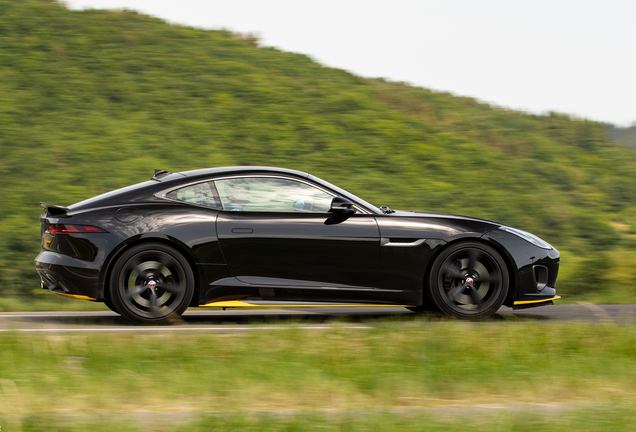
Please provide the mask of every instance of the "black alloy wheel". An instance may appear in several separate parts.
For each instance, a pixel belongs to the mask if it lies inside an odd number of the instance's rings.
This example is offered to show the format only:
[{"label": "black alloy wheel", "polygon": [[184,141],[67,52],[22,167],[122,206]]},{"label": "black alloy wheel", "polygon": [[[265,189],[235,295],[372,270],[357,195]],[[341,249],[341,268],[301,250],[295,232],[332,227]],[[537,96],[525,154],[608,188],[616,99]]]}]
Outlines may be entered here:
[{"label": "black alloy wheel", "polygon": [[135,246],[122,255],[113,268],[110,281],[111,293],[111,299],[116,311],[126,318],[139,323],[152,323],[161,321],[174,316],[180,316],[187,308],[192,298],[194,290],[194,278],[192,270],[188,262],[182,255],[172,248],[162,244],[153,243]]},{"label": "black alloy wheel", "polygon": [[441,312],[454,317],[463,318],[485,318],[494,314],[501,306],[506,297],[509,287],[509,276],[505,263],[499,254],[492,248],[487,245],[476,242],[463,242],[451,246],[442,252],[433,264],[430,275],[429,295],[432,301]]}]

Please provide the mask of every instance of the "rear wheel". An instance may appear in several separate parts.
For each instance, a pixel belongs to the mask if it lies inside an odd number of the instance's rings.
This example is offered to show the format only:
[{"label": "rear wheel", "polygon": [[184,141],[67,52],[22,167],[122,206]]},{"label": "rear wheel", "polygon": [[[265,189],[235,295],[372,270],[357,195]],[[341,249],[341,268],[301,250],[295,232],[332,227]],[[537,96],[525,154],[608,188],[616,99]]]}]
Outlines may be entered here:
[{"label": "rear wheel", "polygon": [[194,290],[194,278],[192,270],[187,260],[178,252],[172,248],[162,244],[153,243],[135,246],[121,256],[115,265],[111,277],[111,300],[116,311],[126,318],[136,322],[145,323],[158,322],[172,317],[179,316],[186,310],[192,298]]},{"label": "rear wheel", "polygon": [[493,315],[501,306],[508,292],[509,286],[509,276],[505,263],[499,254],[492,248],[484,244],[476,242],[465,242],[456,244],[443,251],[434,263],[430,273],[429,286],[429,294],[432,301],[442,312],[448,315],[460,318],[484,318]]}]

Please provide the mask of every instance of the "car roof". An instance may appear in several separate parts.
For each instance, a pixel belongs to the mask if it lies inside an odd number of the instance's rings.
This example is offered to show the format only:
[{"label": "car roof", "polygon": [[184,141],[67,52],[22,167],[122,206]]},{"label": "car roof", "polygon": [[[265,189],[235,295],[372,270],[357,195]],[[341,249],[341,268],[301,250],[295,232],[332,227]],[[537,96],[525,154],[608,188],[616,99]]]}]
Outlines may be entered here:
[{"label": "car roof", "polygon": [[204,177],[229,173],[235,174],[236,173],[259,172],[268,172],[288,174],[304,177],[309,177],[308,173],[290,169],[264,166],[230,166],[226,167],[222,167],[199,169],[179,172],[178,174],[191,178]]},{"label": "car roof", "polygon": [[68,207],[69,210],[77,211],[98,206],[104,206],[128,203],[135,201],[143,194],[153,194],[157,191],[171,184],[177,185],[201,179],[211,178],[228,174],[261,173],[272,173],[292,175],[305,178],[311,177],[308,173],[289,169],[260,166],[230,166],[223,167],[200,169],[186,171],[175,173],[171,173],[160,170],[156,170],[164,175],[154,177],[151,180],[129,186],[102,194],[76,203]]}]

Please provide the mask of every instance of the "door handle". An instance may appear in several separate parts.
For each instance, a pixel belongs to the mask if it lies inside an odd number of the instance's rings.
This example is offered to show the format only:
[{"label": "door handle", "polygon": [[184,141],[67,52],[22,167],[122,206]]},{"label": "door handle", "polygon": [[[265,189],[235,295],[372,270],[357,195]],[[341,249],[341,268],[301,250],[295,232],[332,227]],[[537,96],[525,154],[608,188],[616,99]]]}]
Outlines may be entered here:
[{"label": "door handle", "polygon": [[253,233],[253,229],[249,228],[232,228],[232,233],[243,234],[249,234]]}]

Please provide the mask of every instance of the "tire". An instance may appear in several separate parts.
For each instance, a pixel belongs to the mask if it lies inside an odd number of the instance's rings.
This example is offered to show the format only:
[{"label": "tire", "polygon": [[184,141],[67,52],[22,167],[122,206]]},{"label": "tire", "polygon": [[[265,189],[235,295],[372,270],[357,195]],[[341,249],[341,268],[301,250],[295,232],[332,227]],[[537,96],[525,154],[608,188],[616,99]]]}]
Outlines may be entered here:
[{"label": "tire", "polygon": [[163,244],[149,243],[136,246],[125,252],[117,261],[112,271],[110,280],[111,300],[116,311],[129,320],[140,323],[155,323],[179,316],[186,310],[193,296],[194,288],[194,279],[193,272],[187,260],[178,252],[172,248]]},{"label": "tire", "polygon": [[447,315],[458,318],[479,319],[490,317],[500,308],[507,295],[509,287],[509,275],[505,263],[499,254],[490,246],[477,242],[462,242],[449,247],[441,253],[432,266],[429,278],[429,289],[428,294],[433,304],[442,312]]},{"label": "tire", "polygon": [[105,299],[103,302],[110,310],[120,315],[121,315],[121,313],[117,311],[111,300]]}]

